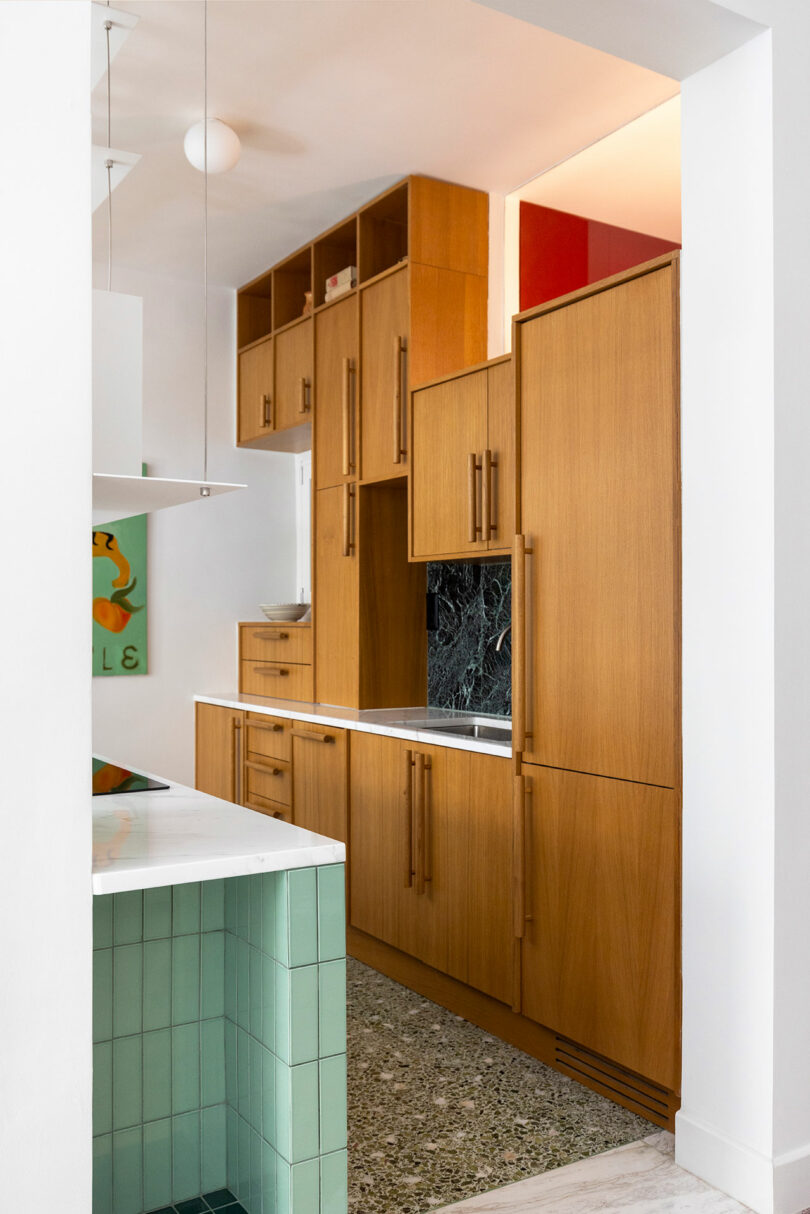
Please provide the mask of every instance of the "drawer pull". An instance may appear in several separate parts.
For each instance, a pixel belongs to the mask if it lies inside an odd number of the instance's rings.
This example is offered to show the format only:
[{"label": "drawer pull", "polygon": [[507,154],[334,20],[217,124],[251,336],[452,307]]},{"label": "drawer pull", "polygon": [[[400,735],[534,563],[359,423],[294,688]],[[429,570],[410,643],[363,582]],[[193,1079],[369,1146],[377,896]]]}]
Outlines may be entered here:
[{"label": "drawer pull", "polygon": [[277,667],[254,667],[254,673],[271,677],[285,677],[289,675],[289,670]]},{"label": "drawer pull", "polygon": [[283,726],[277,723],[267,723],[250,720],[247,720],[245,723],[248,728],[252,728],[269,732],[283,732]]},{"label": "drawer pull", "polygon": [[305,377],[301,377],[299,384],[299,401],[298,410],[299,414],[304,414],[309,411],[311,406],[310,387],[310,381]]},{"label": "drawer pull", "polygon": [[291,729],[291,737],[295,737],[303,739],[325,743],[333,743],[335,739],[334,735],[323,732]]},{"label": "drawer pull", "polygon": [[245,806],[256,812],[262,813],[266,816],[271,816],[276,819],[287,821],[289,814],[289,810],[270,810],[263,805],[255,801],[248,797],[244,802]]},{"label": "drawer pull", "polygon": [[285,775],[286,769],[271,766],[258,762],[246,759],[245,766],[251,769],[262,773],[266,775],[277,777]]},{"label": "drawer pull", "polygon": [[272,427],[273,423],[272,414],[272,397],[268,394],[260,394],[260,404],[262,415],[262,420],[261,424],[262,428],[267,427]]},{"label": "drawer pull", "polygon": [[290,634],[286,632],[277,632],[257,631],[252,634],[254,638],[261,640],[278,641],[285,641],[289,639]]}]

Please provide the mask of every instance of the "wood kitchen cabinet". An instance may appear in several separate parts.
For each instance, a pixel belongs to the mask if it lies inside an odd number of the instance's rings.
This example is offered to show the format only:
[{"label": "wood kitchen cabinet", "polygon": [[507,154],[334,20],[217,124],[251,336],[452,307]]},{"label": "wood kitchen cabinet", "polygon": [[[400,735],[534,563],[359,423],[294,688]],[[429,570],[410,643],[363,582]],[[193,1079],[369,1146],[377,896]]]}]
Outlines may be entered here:
[{"label": "wood kitchen cabinet", "polygon": [[514,529],[515,507],[515,422],[514,377],[511,358],[495,360],[481,368],[440,380],[411,394],[411,436],[412,464],[410,488],[411,557],[415,560],[447,559],[510,551]]},{"label": "wood kitchen cabinet", "polygon": [[311,418],[313,371],[313,320],[309,318],[297,321],[277,334],[274,340],[275,352],[274,427],[277,432],[308,424]]},{"label": "wood kitchen cabinet", "polygon": [[239,623],[239,690],[243,693],[310,702],[314,696],[312,657],[313,642],[311,624],[296,622]]},{"label": "wood kitchen cabinet", "polygon": [[359,326],[358,297],[355,293],[318,312],[315,318],[315,345],[314,478],[316,490],[329,488],[358,479],[358,390]]},{"label": "wood kitchen cabinet", "polygon": [[438,746],[429,746],[356,732],[352,738],[350,781],[351,825],[351,925],[438,970],[486,992],[505,1002],[511,998],[512,941],[509,890],[511,876],[510,785],[509,760]]},{"label": "wood kitchen cabinet", "polygon": [[238,385],[237,440],[240,445],[260,445],[270,437],[274,427],[273,401],[274,383],[273,338],[266,338],[238,354]]},{"label": "wood kitchen cabinet", "polygon": [[677,796],[673,790],[524,764],[522,779],[525,783],[525,926],[522,947],[522,1013],[597,1054],[668,1089],[678,1088],[678,911],[679,818]]},{"label": "wood kitchen cabinet", "polygon": [[513,682],[516,748],[528,762],[673,788],[679,783],[680,754],[679,653],[679,533],[677,255],[578,294],[568,303],[549,305],[518,318],[516,343],[520,389],[521,476],[520,525],[513,576],[514,660]]},{"label": "wood kitchen cabinet", "polygon": [[389,477],[402,476],[407,469],[408,456],[405,439],[405,398],[407,390],[407,358],[409,339],[408,270],[403,268],[363,290],[360,297],[361,311],[361,386],[360,458],[363,479],[371,481]]},{"label": "wood kitchen cabinet", "polygon": [[245,712],[197,702],[195,718],[195,782],[196,788],[210,795],[240,804],[242,800],[244,763],[243,735]]},{"label": "wood kitchen cabinet", "polygon": [[298,826],[343,842],[347,841],[347,730],[294,721],[291,733],[292,755],[294,822]]}]

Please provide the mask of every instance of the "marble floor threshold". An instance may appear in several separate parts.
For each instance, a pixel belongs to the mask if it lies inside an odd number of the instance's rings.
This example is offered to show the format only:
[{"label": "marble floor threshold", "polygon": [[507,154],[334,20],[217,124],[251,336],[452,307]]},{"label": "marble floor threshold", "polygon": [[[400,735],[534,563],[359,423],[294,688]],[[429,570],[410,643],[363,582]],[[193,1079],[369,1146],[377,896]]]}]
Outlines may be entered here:
[{"label": "marble floor threshold", "polygon": [[664,1130],[644,1139],[443,1208],[437,1214],[583,1214],[599,1211],[604,1214],[678,1214],[751,1214],[747,1208],[676,1165],[674,1157],[674,1137]]}]

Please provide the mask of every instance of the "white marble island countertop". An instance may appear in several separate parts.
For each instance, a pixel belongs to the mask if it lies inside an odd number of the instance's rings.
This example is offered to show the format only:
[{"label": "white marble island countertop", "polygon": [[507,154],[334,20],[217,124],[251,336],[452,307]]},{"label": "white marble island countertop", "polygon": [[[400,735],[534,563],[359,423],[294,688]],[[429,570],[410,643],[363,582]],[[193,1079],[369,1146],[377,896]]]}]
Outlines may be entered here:
[{"label": "white marble island countertop", "polygon": [[345,860],[344,844],[176,783],[165,781],[170,786],[164,789],[93,796],[93,854],[92,885],[94,894],[104,894],[258,873],[339,863]]}]

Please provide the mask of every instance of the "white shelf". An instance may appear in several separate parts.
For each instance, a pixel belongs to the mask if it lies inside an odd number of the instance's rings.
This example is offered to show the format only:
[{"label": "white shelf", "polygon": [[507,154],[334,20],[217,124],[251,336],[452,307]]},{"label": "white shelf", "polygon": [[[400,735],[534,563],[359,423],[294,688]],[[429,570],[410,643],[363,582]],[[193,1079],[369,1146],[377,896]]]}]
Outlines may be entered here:
[{"label": "white shelf", "polygon": [[93,473],[93,526],[194,501],[207,500],[200,494],[201,487],[205,486],[210,490],[209,498],[247,487],[243,484],[205,482],[201,480],[177,480],[145,476],[118,476],[110,474]]}]

